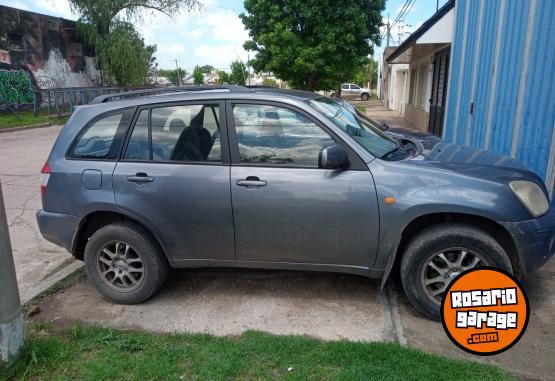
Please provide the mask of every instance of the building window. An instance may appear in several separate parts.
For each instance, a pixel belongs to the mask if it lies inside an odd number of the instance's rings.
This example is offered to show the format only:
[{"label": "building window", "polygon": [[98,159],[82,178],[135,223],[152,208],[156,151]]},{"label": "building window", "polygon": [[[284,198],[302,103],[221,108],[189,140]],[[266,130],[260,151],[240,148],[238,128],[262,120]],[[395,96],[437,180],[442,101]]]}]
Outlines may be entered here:
[{"label": "building window", "polygon": [[15,33],[9,33],[8,35],[9,45],[10,49],[15,50],[23,50],[24,48],[23,39],[22,35]]}]

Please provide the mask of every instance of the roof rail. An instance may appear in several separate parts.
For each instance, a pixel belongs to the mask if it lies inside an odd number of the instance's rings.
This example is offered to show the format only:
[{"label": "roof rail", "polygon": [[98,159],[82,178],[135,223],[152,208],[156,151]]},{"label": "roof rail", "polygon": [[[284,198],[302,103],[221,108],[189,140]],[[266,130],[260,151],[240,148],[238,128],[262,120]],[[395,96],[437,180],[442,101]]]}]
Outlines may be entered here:
[{"label": "roof rail", "polygon": [[278,87],[277,86],[259,85],[246,85],[242,87],[244,87],[250,89],[278,89]]},{"label": "roof rail", "polygon": [[96,104],[122,100],[135,98],[143,96],[159,95],[166,94],[168,95],[176,93],[199,92],[220,90],[226,90],[230,92],[246,92],[251,91],[245,87],[230,85],[209,85],[201,86],[191,85],[191,86],[157,88],[155,88],[122,92],[98,96],[92,100],[89,104]]}]

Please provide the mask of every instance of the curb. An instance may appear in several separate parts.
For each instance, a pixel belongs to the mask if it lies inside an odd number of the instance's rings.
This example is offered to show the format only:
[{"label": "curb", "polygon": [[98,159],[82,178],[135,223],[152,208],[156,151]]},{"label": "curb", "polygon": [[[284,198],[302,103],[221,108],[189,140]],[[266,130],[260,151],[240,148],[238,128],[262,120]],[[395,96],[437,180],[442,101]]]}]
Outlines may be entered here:
[{"label": "curb", "polygon": [[33,125],[14,127],[0,128],[0,134],[5,133],[13,132],[32,129],[48,127],[52,126],[52,123],[42,123],[44,124],[39,124]]},{"label": "curb", "polygon": [[50,276],[43,280],[37,285],[26,292],[21,294],[20,298],[21,300],[21,305],[24,305],[40,296],[46,292],[58,283],[69,277],[70,277],[84,267],[84,262],[76,260],[71,263]]}]

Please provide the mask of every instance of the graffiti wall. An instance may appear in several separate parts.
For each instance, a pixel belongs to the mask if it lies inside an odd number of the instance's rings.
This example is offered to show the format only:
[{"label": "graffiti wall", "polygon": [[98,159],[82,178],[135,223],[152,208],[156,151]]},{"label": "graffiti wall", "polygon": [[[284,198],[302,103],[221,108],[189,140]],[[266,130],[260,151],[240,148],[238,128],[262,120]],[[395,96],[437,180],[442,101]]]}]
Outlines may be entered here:
[{"label": "graffiti wall", "polygon": [[8,108],[15,109],[31,109],[36,102],[41,103],[40,95],[33,90],[37,89],[37,84],[33,74],[28,68],[15,69],[8,64],[0,62],[0,111],[4,111]]},{"label": "graffiti wall", "polygon": [[94,50],[82,42],[77,33],[75,21],[73,21],[21,10],[0,5],[0,104],[28,104],[33,102],[33,90],[36,89],[96,86],[100,84],[100,73],[97,68]]},{"label": "graffiti wall", "polygon": [[0,102],[6,104],[17,104],[19,103],[24,104],[33,102],[33,87],[27,72],[23,70],[0,70]]}]

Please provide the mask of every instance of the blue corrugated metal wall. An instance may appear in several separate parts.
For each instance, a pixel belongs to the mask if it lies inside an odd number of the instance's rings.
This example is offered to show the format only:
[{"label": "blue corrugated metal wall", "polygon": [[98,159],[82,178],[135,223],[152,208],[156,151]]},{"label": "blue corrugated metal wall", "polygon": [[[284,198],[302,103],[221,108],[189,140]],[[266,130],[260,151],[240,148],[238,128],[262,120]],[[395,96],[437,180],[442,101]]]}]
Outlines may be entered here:
[{"label": "blue corrugated metal wall", "polygon": [[456,0],[454,33],[451,54],[451,64],[445,121],[444,137],[446,141],[490,150],[515,157],[545,180],[555,202],[555,91],[555,0]]}]

